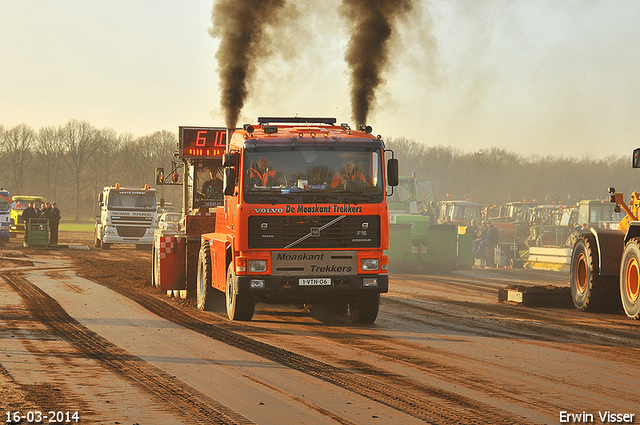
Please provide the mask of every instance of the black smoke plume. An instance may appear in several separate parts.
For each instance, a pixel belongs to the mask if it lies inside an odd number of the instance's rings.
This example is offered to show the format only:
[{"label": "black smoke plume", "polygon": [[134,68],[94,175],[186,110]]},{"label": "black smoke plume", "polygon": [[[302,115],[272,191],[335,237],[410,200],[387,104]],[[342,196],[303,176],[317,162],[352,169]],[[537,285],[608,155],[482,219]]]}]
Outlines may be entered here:
[{"label": "black smoke plume", "polygon": [[389,59],[388,42],[394,31],[395,24],[399,18],[410,12],[413,8],[413,0],[342,0],[341,12],[351,26],[351,36],[345,58],[351,71],[351,98],[353,119],[356,125],[365,124],[370,110],[375,100],[375,90],[383,81],[382,74],[388,64]]},{"label": "black smoke plume", "polygon": [[286,0],[219,0],[214,3],[211,19],[213,26],[209,31],[210,36],[221,39],[216,56],[218,63],[218,71],[220,79],[221,105],[224,111],[227,128],[236,128],[239,115],[248,94],[248,82],[255,72],[256,60],[266,56],[269,52],[269,38],[265,32],[266,25],[277,26],[279,22],[279,12]]}]

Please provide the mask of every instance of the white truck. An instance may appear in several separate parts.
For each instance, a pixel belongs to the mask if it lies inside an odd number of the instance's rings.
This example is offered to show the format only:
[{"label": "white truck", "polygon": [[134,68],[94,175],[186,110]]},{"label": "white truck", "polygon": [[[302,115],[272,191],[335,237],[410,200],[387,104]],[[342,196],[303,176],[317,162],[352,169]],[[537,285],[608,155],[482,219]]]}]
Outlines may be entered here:
[{"label": "white truck", "polygon": [[154,238],[154,231],[157,227],[158,222],[156,190],[146,185],[142,188],[122,187],[118,183],[114,186],[105,187],[99,195],[98,202],[100,214],[95,225],[94,246],[108,250],[112,244],[135,244],[137,248],[151,248]]}]

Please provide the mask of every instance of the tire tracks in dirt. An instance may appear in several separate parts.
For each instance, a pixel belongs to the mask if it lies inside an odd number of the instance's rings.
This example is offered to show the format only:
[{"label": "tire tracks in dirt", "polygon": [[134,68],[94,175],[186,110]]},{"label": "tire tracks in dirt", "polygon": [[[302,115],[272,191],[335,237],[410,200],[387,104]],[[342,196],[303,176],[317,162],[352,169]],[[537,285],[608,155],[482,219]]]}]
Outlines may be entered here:
[{"label": "tire tracks in dirt", "polygon": [[143,389],[164,405],[170,405],[173,411],[182,417],[185,423],[233,425],[246,425],[254,423],[193,388],[188,386],[139,358],[128,353],[85,327],[69,316],[63,308],[52,298],[18,273],[2,273],[12,288],[21,295],[35,319],[43,323],[58,337],[72,344],[84,355],[99,362],[113,372]]},{"label": "tire tracks in dirt", "polygon": [[[359,373],[337,367],[245,336],[241,332],[252,332],[241,325],[229,322],[228,326],[215,324],[198,318],[186,311],[188,308],[178,308],[157,297],[123,285],[107,284],[98,282],[131,299],[153,313],[188,329],[197,332],[234,347],[320,379],[432,424],[526,424],[526,420],[520,416],[504,411],[466,397],[434,387],[412,385],[408,390],[405,386],[405,382],[375,379],[371,377],[389,374],[381,369],[364,370]],[[91,263],[99,260],[83,258],[83,260]],[[240,329],[238,331],[229,330],[228,327]]]}]

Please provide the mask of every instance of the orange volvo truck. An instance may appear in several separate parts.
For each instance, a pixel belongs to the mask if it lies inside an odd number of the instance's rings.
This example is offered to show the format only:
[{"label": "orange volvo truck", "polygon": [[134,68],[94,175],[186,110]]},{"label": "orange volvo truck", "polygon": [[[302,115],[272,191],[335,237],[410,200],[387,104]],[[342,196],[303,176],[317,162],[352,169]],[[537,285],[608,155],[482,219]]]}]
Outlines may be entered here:
[{"label": "orange volvo truck", "polygon": [[[640,193],[632,192],[629,204],[625,203],[623,193],[616,193],[615,188],[609,188],[610,201],[616,204],[614,212],[623,210],[626,214],[615,229],[591,228],[579,235],[572,252],[570,281],[572,298],[576,307],[581,311],[603,311],[616,312],[622,306],[627,316],[633,319],[640,319],[640,223],[639,219],[640,207]],[[632,168],[640,168],[640,147],[633,151]]]},{"label": "orange volvo truck", "polygon": [[307,305],[317,311],[349,311],[351,322],[372,323],[377,317],[381,293],[388,292],[388,259],[384,252],[388,247],[389,214],[386,200],[388,188],[398,184],[398,163],[389,150],[390,158],[385,158],[384,142],[367,126],[354,131],[346,124],[336,125],[335,118],[296,118],[259,118],[257,125],[244,125],[242,129],[179,127],[178,157],[182,162],[165,178],[164,169],[156,169],[156,184],[178,184],[180,168],[183,175],[183,218],[179,232],[156,231],[153,256],[153,283],[165,290],[186,290],[187,297],[195,298],[199,309],[208,311],[224,304],[229,320],[252,320],[256,303]]}]

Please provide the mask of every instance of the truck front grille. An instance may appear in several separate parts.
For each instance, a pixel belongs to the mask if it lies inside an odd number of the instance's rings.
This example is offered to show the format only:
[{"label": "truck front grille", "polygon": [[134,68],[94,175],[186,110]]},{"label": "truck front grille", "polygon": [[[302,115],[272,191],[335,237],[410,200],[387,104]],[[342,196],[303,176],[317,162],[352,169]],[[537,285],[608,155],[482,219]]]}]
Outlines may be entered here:
[{"label": "truck front grille", "polygon": [[286,216],[249,216],[249,248],[256,249],[263,248],[274,249],[329,248],[380,248],[380,216],[294,216],[288,215]]},{"label": "truck front grille", "polygon": [[144,236],[147,228],[146,227],[122,226],[116,226],[118,236],[123,237],[139,238]]}]

